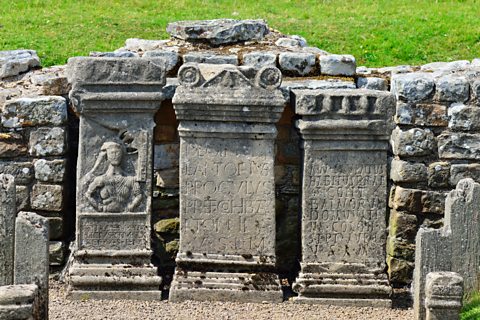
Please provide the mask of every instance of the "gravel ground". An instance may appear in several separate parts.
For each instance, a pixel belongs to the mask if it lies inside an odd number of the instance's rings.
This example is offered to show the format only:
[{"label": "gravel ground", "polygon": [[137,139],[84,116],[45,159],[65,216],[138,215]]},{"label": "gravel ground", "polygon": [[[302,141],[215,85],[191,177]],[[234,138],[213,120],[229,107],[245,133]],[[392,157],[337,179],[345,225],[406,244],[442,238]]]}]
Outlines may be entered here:
[{"label": "gravel ground", "polygon": [[65,298],[65,286],[56,281],[51,281],[50,296],[50,320],[57,320],[103,320],[130,319],[134,320],[185,319],[228,319],[232,320],[243,319],[257,319],[280,320],[308,319],[349,320],[360,319],[377,320],[408,320],[413,319],[413,310],[340,307],[299,304],[287,302],[279,304],[231,303],[209,302],[199,302],[191,301],[180,303],[171,303],[167,301],[152,301],[148,302],[142,301],[119,300],[111,301],[94,300],[84,301],[70,301]]}]

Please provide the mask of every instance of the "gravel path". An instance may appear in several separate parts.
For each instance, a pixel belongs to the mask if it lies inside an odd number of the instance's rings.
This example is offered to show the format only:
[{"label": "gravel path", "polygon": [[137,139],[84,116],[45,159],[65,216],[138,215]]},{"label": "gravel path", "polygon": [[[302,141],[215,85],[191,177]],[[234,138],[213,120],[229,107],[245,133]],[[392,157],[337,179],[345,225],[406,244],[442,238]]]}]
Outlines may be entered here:
[{"label": "gravel path", "polygon": [[191,301],[180,303],[171,303],[167,301],[153,301],[149,302],[120,300],[112,301],[91,300],[87,301],[70,301],[65,298],[65,286],[52,280],[50,291],[50,320],[105,320],[130,319],[134,320],[185,319],[191,320],[196,319],[227,319],[231,320],[244,319],[292,320],[299,319],[352,320],[358,319],[367,320],[408,320],[413,319],[413,310],[340,307],[299,304],[292,303],[288,301],[280,304],[229,303],[211,302],[197,302]]}]

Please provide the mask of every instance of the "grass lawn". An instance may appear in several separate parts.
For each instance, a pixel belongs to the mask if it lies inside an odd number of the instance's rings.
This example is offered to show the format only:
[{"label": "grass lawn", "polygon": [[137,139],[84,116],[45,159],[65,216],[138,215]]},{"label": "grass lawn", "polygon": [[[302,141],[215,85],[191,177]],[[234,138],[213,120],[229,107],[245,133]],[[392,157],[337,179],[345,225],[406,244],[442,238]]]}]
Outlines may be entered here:
[{"label": "grass lawn", "polygon": [[477,292],[472,296],[462,309],[461,320],[476,320],[480,319],[480,292]]},{"label": "grass lawn", "polygon": [[0,0],[0,50],[27,48],[37,50],[45,66],[65,63],[68,57],[87,54],[91,51],[110,51],[122,46],[127,38],[163,39],[167,37],[165,30],[167,23],[176,20],[226,18],[246,19],[251,18],[264,18],[274,28],[288,34],[298,34],[305,37],[310,44],[333,53],[349,53],[357,57],[358,65],[381,66],[404,64],[419,64],[436,61],[447,61],[480,57],[480,1],[470,0],[461,1],[389,0],[370,1],[364,0],[290,0],[239,0],[235,1],[209,0],[195,1],[185,0],[32,0]]}]

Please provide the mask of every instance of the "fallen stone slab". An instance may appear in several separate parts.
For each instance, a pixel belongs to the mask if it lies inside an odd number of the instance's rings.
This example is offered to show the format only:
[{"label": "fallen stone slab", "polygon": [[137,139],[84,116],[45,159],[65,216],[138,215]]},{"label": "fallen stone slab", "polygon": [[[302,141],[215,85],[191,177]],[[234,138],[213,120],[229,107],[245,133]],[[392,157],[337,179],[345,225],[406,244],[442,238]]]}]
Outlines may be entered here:
[{"label": "fallen stone slab", "polygon": [[27,71],[35,67],[40,66],[40,59],[37,54],[35,50],[12,50],[8,51],[0,51],[0,79],[8,77],[15,76],[19,74]]},{"label": "fallen stone slab", "polygon": [[245,20],[223,19],[216,19],[214,20],[190,20],[174,22],[167,25],[167,32],[173,37],[192,42],[205,42],[215,46],[226,44],[257,40],[261,40],[269,31],[266,22],[262,20]]}]

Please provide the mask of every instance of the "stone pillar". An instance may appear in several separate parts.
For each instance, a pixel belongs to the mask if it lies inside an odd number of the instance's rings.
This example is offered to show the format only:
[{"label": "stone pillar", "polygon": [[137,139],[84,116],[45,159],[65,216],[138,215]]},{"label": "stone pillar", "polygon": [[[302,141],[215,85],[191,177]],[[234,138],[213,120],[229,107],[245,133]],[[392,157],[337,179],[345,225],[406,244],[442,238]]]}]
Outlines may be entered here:
[{"label": "stone pillar", "polygon": [[446,199],[444,225],[443,229],[420,229],[416,236],[415,266],[413,278],[413,293],[415,319],[422,320],[426,319],[425,296],[426,292],[425,279],[428,273],[440,271],[450,271],[458,273],[463,279],[463,286],[466,294],[471,293],[479,288],[478,270],[480,269],[480,209],[480,184],[468,178],[459,181],[455,190],[450,191]]},{"label": "stone pillar", "polygon": [[48,319],[48,292],[49,270],[49,228],[48,219],[36,214],[32,212],[19,212],[16,219],[15,234],[15,242],[14,285],[22,285],[35,284],[38,288],[38,296],[35,303],[38,307],[37,313],[39,319]]},{"label": "stone pillar", "polygon": [[425,300],[426,312],[426,320],[459,320],[463,297],[463,278],[458,274],[454,272],[432,272],[427,275],[426,282],[426,296]]},{"label": "stone pillar", "polygon": [[80,116],[79,145],[77,176],[76,245],[74,251],[74,261],[69,270],[69,294],[72,299],[161,299],[160,285],[161,280],[151,262],[152,135],[155,124],[153,118],[163,99],[162,89],[165,83],[164,65],[160,59],[152,60],[136,58],[80,58],[69,59],[68,68],[69,80],[73,86],[70,95]]},{"label": "stone pillar", "polygon": [[279,120],[286,101],[279,89],[282,78],[281,72],[276,67],[265,67],[259,70],[248,67],[238,67],[225,65],[185,64],[179,71],[180,84],[173,99],[174,106],[179,124],[180,146],[180,246],[176,260],[177,266],[170,292],[170,301],[179,301],[188,299],[257,302],[265,301],[282,302],[282,293],[278,277],[275,273],[275,197],[274,174],[274,139],[276,135],[275,123]]},{"label": "stone pillar", "polygon": [[16,191],[14,178],[12,175],[4,174],[0,174],[0,253],[0,286],[10,285],[13,284],[14,264],[14,250],[15,228],[16,204]]},{"label": "stone pillar", "polygon": [[296,112],[302,118],[295,123],[302,137],[303,159],[302,206],[302,250],[301,271],[292,289],[299,293],[297,302],[362,306],[391,307],[390,297],[391,291],[385,271],[385,254],[387,207],[387,151],[389,147],[388,139],[392,128],[390,122],[395,109],[395,98],[390,93],[363,89],[347,89],[343,90],[292,90]]}]

